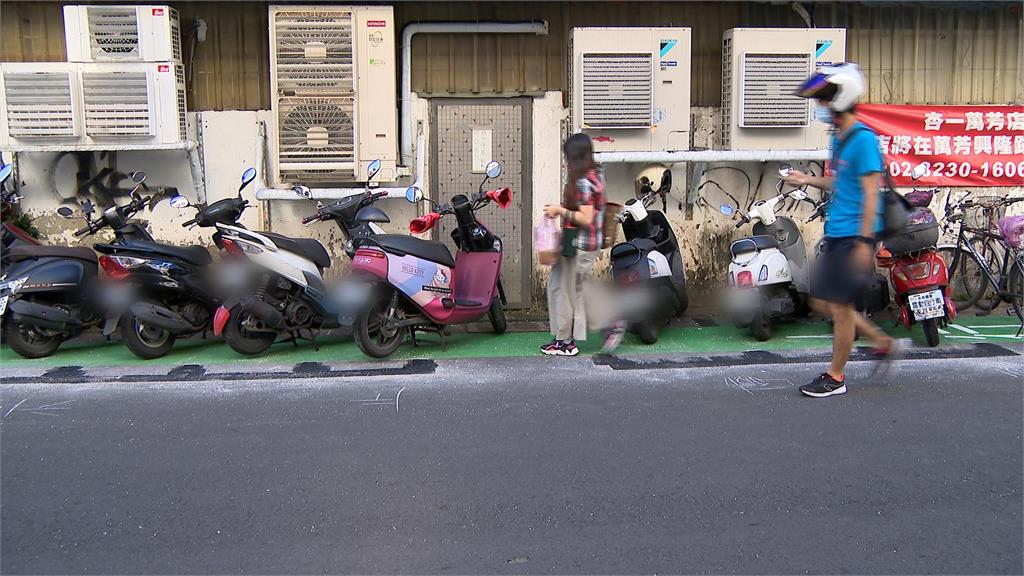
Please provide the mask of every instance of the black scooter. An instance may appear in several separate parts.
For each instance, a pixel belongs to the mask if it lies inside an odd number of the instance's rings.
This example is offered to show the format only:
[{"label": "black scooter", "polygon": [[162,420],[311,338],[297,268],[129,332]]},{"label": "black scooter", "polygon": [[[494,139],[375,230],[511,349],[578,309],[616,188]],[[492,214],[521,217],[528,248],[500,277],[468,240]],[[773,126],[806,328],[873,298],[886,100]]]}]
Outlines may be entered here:
[{"label": "black scooter", "polygon": [[[335,220],[346,240],[344,250],[350,259],[354,257],[358,240],[373,235],[385,233],[377,224],[389,223],[391,219],[381,210],[373,206],[375,202],[388,196],[388,192],[374,192],[370,189],[368,180],[363,194],[349,196],[326,205],[318,201],[316,213],[302,219],[302,223],[306,225],[321,221]],[[297,186],[293,190],[297,195],[307,198],[311,198],[309,187]],[[371,177],[379,171],[381,161],[375,160],[367,167]]]},{"label": "black scooter", "polygon": [[[18,354],[27,358],[38,358],[52,355],[61,343],[100,323],[108,306],[113,306],[121,296],[116,290],[101,289],[98,274],[98,259],[92,249],[82,247],[46,246],[14,246],[10,252],[10,267],[0,279],[0,312],[2,316],[4,341]],[[129,219],[145,207],[150,199],[137,193],[144,179],[142,172],[131,175],[135,185],[130,194],[131,202],[123,206],[111,206],[94,220],[90,218],[95,209],[88,200],[82,206],[88,225],[75,232],[76,237],[93,234],[109,226],[114,229],[119,242],[152,240],[145,228]],[[74,218],[74,212],[66,205],[56,210],[63,218]]]},{"label": "black scooter", "polygon": [[[109,310],[103,333],[109,335],[119,328],[123,343],[137,356],[144,359],[161,357],[169,352],[177,338],[208,331],[213,314],[222,301],[212,273],[213,258],[204,246],[174,246],[146,240],[135,240],[96,245],[94,249],[104,254],[99,260],[101,266],[110,278],[130,286],[131,300],[121,307]],[[234,226],[248,203],[239,197],[221,200],[205,207],[197,207],[197,217],[184,223],[183,228],[196,224],[205,227],[219,221]],[[190,205],[185,197],[176,195],[169,200],[172,207],[183,208]],[[225,249],[219,230],[212,238],[219,249]]]},{"label": "black scooter", "polygon": [[657,342],[661,328],[669,319],[682,315],[687,310],[689,301],[686,286],[685,272],[676,236],[663,211],[647,210],[659,196],[662,200],[664,211],[665,197],[671,187],[671,172],[665,169],[658,190],[653,190],[653,183],[645,181],[638,192],[639,197],[628,200],[619,216],[626,241],[615,245],[611,251],[612,278],[622,298],[621,304],[630,329],[647,345]]}]

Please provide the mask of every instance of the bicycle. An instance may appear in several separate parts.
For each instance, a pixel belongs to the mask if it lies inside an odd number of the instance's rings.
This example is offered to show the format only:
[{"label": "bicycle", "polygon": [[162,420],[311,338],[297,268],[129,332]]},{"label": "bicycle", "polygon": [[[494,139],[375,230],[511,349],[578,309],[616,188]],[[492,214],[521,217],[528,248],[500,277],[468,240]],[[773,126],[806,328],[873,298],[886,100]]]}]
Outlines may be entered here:
[{"label": "bicycle", "polygon": [[[952,299],[957,308],[962,310],[977,304],[988,291],[992,290],[994,302],[988,310],[993,309],[1000,302],[1009,303],[1013,313],[1021,322],[1020,334],[1024,327],[1024,251],[1018,251],[1006,244],[1004,236],[987,229],[968,227],[964,225],[966,210],[977,205],[966,197],[952,205],[950,199],[951,195],[947,195],[945,206],[945,222],[942,228],[945,234],[953,225],[958,225],[955,244],[944,244],[937,247],[947,264]],[[992,243],[1000,243],[1005,250],[1005,257],[1000,259]],[[1007,205],[1024,200],[1024,198],[1012,198],[1004,201]]]}]

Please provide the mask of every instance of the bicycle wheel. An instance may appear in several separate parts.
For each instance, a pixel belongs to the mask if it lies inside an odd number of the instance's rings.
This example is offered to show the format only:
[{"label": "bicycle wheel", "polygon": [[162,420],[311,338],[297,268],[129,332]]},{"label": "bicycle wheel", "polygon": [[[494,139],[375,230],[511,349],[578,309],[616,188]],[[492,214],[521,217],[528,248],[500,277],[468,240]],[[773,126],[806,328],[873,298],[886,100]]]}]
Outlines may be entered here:
[{"label": "bicycle wheel", "polygon": [[[1002,248],[994,241],[990,239],[980,244],[975,246],[978,252],[991,271],[996,275],[1000,274],[1002,270],[1002,260],[1006,255],[1002,253]],[[977,308],[984,311],[992,311],[1000,304],[1001,300],[998,289],[983,276],[982,281],[983,289],[976,304]],[[1006,280],[1001,279],[1001,284]]]},{"label": "bicycle wheel", "polygon": [[952,246],[938,247],[938,251],[945,261],[948,272],[950,291],[950,296],[957,309],[963,311],[975,305],[981,297],[988,282],[977,259],[968,251]]},{"label": "bicycle wheel", "polygon": [[1008,275],[1007,290],[1011,295],[1012,301],[1011,306],[1013,313],[1017,315],[1020,320],[1024,323],[1024,310],[1021,309],[1024,307],[1024,253],[1020,253],[1017,257],[1015,261],[1011,266]]}]

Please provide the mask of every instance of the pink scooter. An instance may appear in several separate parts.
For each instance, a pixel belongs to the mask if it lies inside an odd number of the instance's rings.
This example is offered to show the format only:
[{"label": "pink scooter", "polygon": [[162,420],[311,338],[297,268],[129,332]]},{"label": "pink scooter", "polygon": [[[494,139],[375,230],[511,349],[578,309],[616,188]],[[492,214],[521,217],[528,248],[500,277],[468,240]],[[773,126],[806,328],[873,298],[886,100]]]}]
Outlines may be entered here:
[{"label": "pink scooter", "polygon": [[[502,241],[475,218],[474,212],[493,201],[505,209],[512,203],[511,189],[483,191],[483,184],[501,174],[501,164],[492,161],[486,168],[486,177],[472,198],[460,194],[453,197],[450,204],[436,205],[434,211],[410,222],[410,231],[417,234],[429,230],[445,215],[455,215],[459,226],[451,234],[460,251],[454,259],[445,244],[404,235],[380,234],[359,238],[352,262],[352,273],[339,289],[339,323],[353,326],[354,340],[365,355],[380,358],[387,357],[395,351],[408,334],[416,345],[415,331],[437,332],[441,337],[443,346],[446,326],[473,322],[488,316],[494,331],[501,335],[507,328],[503,305],[507,302],[499,279],[502,260]],[[421,190],[410,187],[406,193],[407,200],[414,203],[424,200]]]}]

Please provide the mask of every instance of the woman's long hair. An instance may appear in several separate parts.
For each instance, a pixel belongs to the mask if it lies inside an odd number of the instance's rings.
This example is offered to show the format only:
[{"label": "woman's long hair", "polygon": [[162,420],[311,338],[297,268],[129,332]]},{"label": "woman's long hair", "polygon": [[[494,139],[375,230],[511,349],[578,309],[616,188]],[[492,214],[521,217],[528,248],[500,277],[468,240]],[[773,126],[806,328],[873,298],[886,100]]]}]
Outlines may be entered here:
[{"label": "woman's long hair", "polygon": [[576,133],[569,137],[564,144],[563,151],[566,159],[568,175],[562,196],[562,205],[570,210],[579,210],[576,182],[597,166],[593,156],[593,145],[590,137],[582,133]]}]

